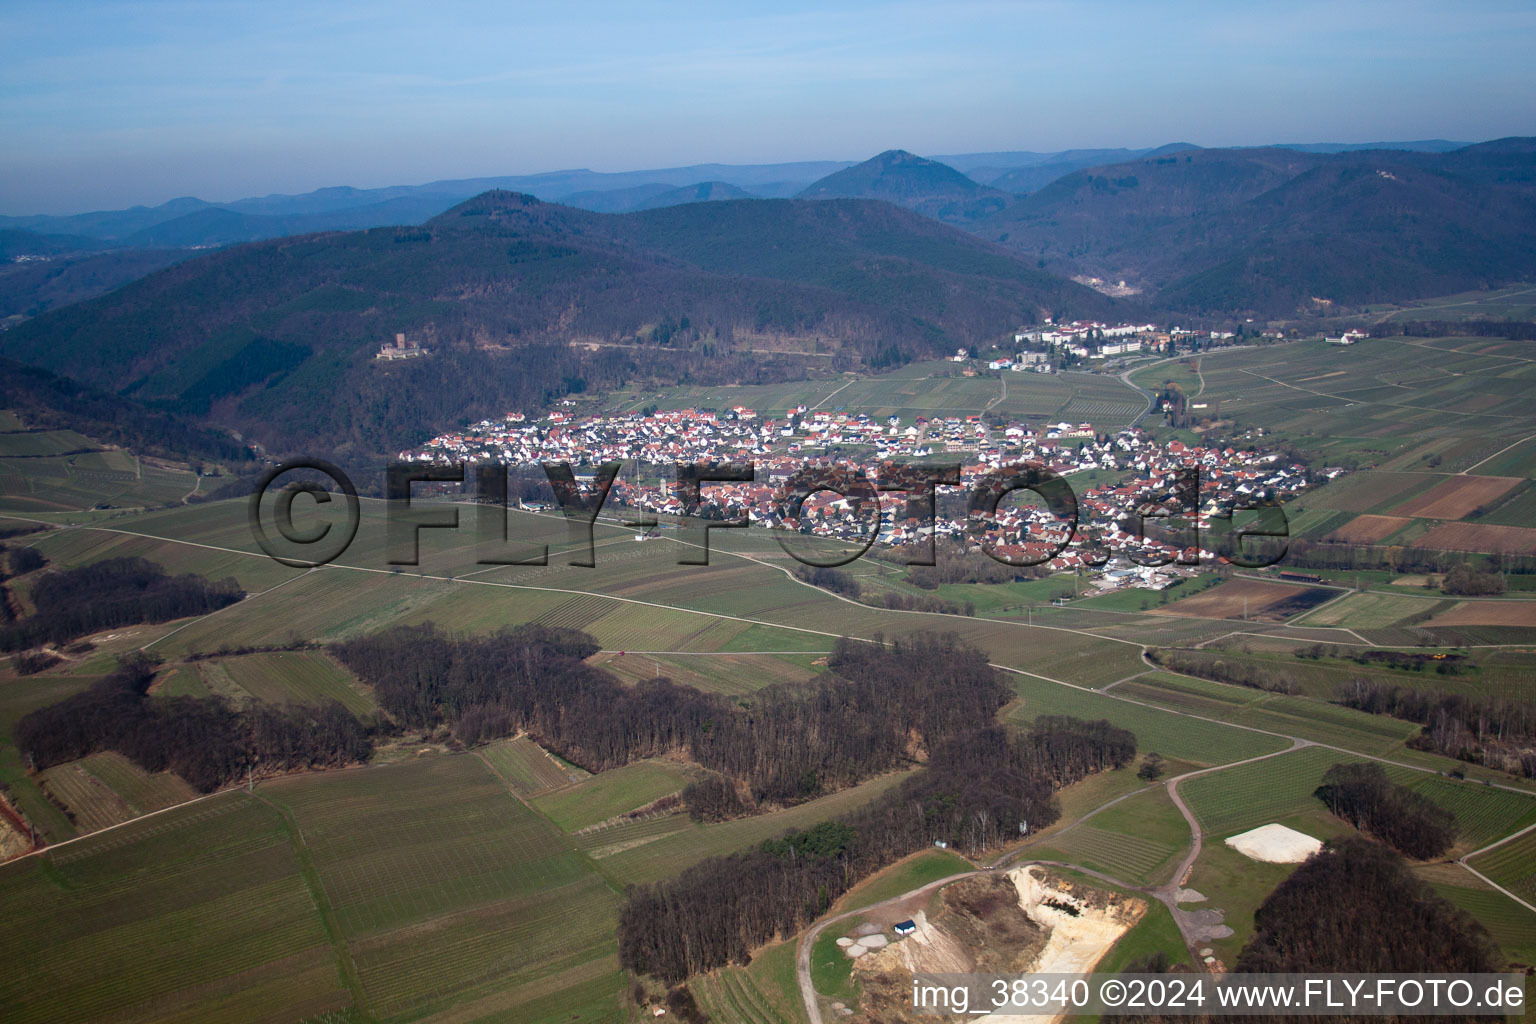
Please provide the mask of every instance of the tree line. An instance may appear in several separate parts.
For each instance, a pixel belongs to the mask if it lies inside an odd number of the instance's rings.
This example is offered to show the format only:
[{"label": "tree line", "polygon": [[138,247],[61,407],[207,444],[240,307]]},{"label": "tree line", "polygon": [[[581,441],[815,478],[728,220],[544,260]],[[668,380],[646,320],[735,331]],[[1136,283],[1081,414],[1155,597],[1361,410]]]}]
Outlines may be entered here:
[{"label": "tree line", "polygon": [[796,577],[813,585],[862,603],[891,610],[914,611],[973,616],[975,611],[974,602],[960,603],[935,596],[907,594],[890,590],[867,596],[856,577],[849,573],[838,569],[797,564],[794,570]]},{"label": "tree line", "polygon": [[1347,707],[1406,720],[1423,726],[1421,733],[1410,740],[1410,746],[1431,751],[1461,760],[1536,778],[1536,750],[1531,749],[1536,736],[1536,703],[1487,697],[1477,697],[1436,690],[1400,687],[1368,679],[1359,679],[1338,686],[1333,701]]},{"label": "tree line", "polygon": [[770,685],[746,697],[726,697],[656,678],[628,687],[611,674],[583,662],[598,648],[587,634],[530,624],[485,637],[454,637],[430,625],[399,628],[335,645],[336,657],[373,686],[379,703],[405,726],[428,728],[445,722],[466,745],[523,731],[564,758],[593,772],[664,754],[681,753],[738,787],[737,801],[718,783],[690,787],[691,810],[703,818],[730,815],[762,805],[800,802],[914,761],[951,735],[991,718],[1011,694],[979,650],[960,645],[953,635],[922,635],[885,645],[839,640],[828,662],[830,673],[807,683]]},{"label": "tree line", "polygon": [[1380,764],[1366,762],[1334,764],[1325,774],[1316,795],[1326,803],[1332,813],[1404,854],[1422,861],[1442,855],[1453,846],[1457,835],[1455,815],[1418,793],[1391,781]]},{"label": "tree line", "polygon": [[36,580],[30,592],[36,611],[32,616],[0,625],[0,650],[12,651],[47,643],[60,643],[98,631],[135,623],[154,623],[211,612],[241,599],[245,594],[232,579],[216,583],[192,574],[170,576],[159,566],[143,558],[112,558],[77,568],[47,573]]},{"label": "tree line", "polygon": [[[1479,921],[1441,896],[1392,850],[1360,837],[1332,839],[1271,892],[1255,913],[1255,932],[1238,957],[1235,973],[1491,973],[1506,969],[1506,958]],[[1180,1014],[1133,1014],[1118,1018],[1126,1024],[1266,1024],[1283,1018],[1273,1016]],[[1307,1019],[1352,1024],[1415,1024],[1425,1016],[1337,1015]],[[1136,961],[1127,970],[1160,972],[1171,970],[1166,957]],[[1445,1014],[1432,1019],[1467,1024],[1490,1018],[1471,1015]]]},{"label": "tree line", "polygon": [[237,711],[220,698],[166,697],[148,695],[158,662],[146,656],[134,656],[86,690],[28,714],[17,722],[13,737],[32,769],[40,770],[107,750],[119,752],[149,772],[172,771],[203,793],[255,772],[270,773],[309,767],[333,767],[367,760],[372,752],[368,732],[344,706],[334,700],[318,707],[256,705]]},{"label": "tree line", "polygon": [[695,973],[750,959],[751,951],[769,941],[797,933],[859,881],[904,856],[940,841],[975,855],[1054,823],[1061,813],[1054,791],[1095,772],[1128,764],[1135,756],[1135,735],[1104,721],[1088,722],[1064,716],[1044,716],[1025,733],[983,722],[934,748],[928,767],[849,816],[766,841],[750,851],[704,860],[666,882],[629,888],[621,911],[618,936],[621,962],[626,968],[674,984]]}]

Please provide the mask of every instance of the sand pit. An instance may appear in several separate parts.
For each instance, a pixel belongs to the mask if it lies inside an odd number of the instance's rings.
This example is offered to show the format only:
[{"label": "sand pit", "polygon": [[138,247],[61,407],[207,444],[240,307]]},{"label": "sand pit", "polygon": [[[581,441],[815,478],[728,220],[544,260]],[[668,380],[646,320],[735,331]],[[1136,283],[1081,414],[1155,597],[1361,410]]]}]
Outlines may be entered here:
[{"label": "sand pit", "polygon": [[1107,905],[1097,905],[1075,892],[1077,885],[1048,878],[1037,868],[1028,867],[1008,872],[1018,892],[1020,903],[1030,918],[1051,930],[1046,944],[1032,968],[1034,973],[1087,973],[1114,944],[1145,912],[1146,904],[1140,901],[1115,899]]},{"label": "sand pit", "polygon": [[1321,841],[1280,824],[1270,823],[1227,839],[1225,843],[1252,859],[1270,863],[1300,863],[1321,849]]}]

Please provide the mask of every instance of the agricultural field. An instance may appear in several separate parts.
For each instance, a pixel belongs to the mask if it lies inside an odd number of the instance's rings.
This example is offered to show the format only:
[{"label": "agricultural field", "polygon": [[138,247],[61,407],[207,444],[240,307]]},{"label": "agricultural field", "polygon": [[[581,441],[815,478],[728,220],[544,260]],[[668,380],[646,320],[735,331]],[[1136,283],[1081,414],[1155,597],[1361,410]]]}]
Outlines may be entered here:
[{"label": "agricultural field", "polygon": [[1138,753],[1153,752],[1202,766],[1224,764],[1283,749],[1290,743],[1283,738],[1181,715],[1090,691],[1079,690],[1019,675],[1012,678],[1019,701],[1006,711],[1008,719],[1023,725],[1042,715],[1066,714],[1090,720],[1103,718],[1136,734]]},{"label": "agricultural field", "polygon": [[261,788],[265,796],[301,829],[306,856],[324,890],[337,934],[356,979],[360,1002],[381,1019],[414,1019],[454,1006],[463,1011],[478,1007],[527,1020],[552,1018],[518,1004],[563,992],[572,1000],[590,1003],[599,987],[609,1010],[581,1018],[619,1020],[620,978],[612,939],[618,894],[562,836],[513,795],[479,758],[464,756],[426,757],[410,763],[279,780]]},{"label": "agricultural field", "polygon": [[603,668],[625,681],[633,683],[664,676],[679,684],[728,695],[744,695],[768,685],[801,683],[812,678],[821,670],[803,663],[825,658],[817,655],[783,655],[760,653],[707,652],[658,654],[654,655],[608,651],[593,656],[588,662]]},{"label": "agricultural field", "polygon": [[563,831],[574,832],[608,821],[628,812],[645,807],[663,797],[677,793],[703,774],[691,765],[667,760],[646,760],[601,772],[582,781],[535,798],[531,804]]},{"label": "agricultural field", "polygon": [[1030,848],[1029,859],[1059,860],[1097,870],[1134,885],[1156,885],[1166,882],[1189,844],[1189,827],[1168,796],[1165,787],[1155,786],[1129,797],[1049,839],[1042,846]]},{"label": "agricultural field", "polygon": [[804,1006],[796,981],[794,961],[796,942],[786,941],[761,950],[747,967],[730,966],[691,979],[689,985],[700,1005],[711,1016],[711,1020],[744,1024],[799,1024],[806,1020]]},{"label": "agricultural field", "polygon": [[[1337,763],[1360,760],[1340,751],[1307,746],[1263,761],[1191,778],[1180,785],[1180,791],[1207,835],[1223,838],[1267,823],[1330,818],[1314,794],[1328,768]],[[1470,781],[1463,781],[1389,764],[1388,776],[1457,815],[1459,838],[1454,854],[1465,853],[1536,822],[1536,795],[1512,792]]]},{"label": "agricultural field", "polygon": [[338,701],[356,716],[366,716],[378,710],[370,690],[348,671],[325,653],[316,651],[291,651],[287,652],[260,653],[201,662],[204,668],[216,665],[222,668],[233,682],[252,699],[271,704],[303,704],[316,705],[329,701]]},{"label": "agricultural field", "polygon": [[[1509,493],[1501,502],[1477,517],[1476,521],[1480,523],[1518,527],[1536,522],[1536,483],[1527,480],[1523,486]],[[1529,452],[1521,450],[1531,473],[1536,474],[1536,438],[1531,444],[1521,449],[1530,448]]]},{"label": "agricultural field", "polygon": [[1434,608],[1439,599],[1406,594],[1397,594],[1374,591],[1360,591],[1343,597],[1339,600],[1316,609],[1299,620],[1310,626],[1333,626],[1363,628],[1374,628],[1392,626]]},{"label": "agricultural field", "polygon": [[1536,830],[1471,859],[1470,864],[1495,882],[1529,902],[1536,903]]},{"label": "agricultural field", "polygon": [[1180,784],[1180,792],[1207,835],[1221,838],[1323,807],[1313,794],[1330,765],[1357,759],[1336,751],[1313,747],[1306,747],[1264,760],[1192,778]]},{"label": "agricultural field", "polygon": [[1278,622],[1336,596],[1336,592],[1325,588],[1307,587],[1242,578],[1234,578],[1219,585],[1153,610],[1158,614],[1252,621]]},{"label": "agricultural field", "polygon": [[[1249,636],[1233,647],[1208,646],[1198,651],[1181,650],[1180,655],[1199,659],[1210,665],[1224,660],[1229,668],[1247,666],[1268,671],[1272,679],[1283,680],[1293,695],[1283,695],[1252,687],[1159,672],[1122,684],[1113,691],[1128,696],[1134,692],[1154,690],[1160,694],[1149,698],[1166,704],[1174,700],[1169,691],[1190,694],[1190,709],[1221,716],[1206,702],[1210,701],[1289,710],[1308,697],[1313,704],[1332,701],[1340,688],[1362,678],[1388,687],[1510,699],[1527,699],[1531,694],[1535,658],[1528,651],[1480,648],[1445,675],[1435,670],[1434,658],[1422,651],[1412,652],[1428,658],[1423,670],[1393,669],[1374,662],[1363,664],[1345,655],[1354,653],[1356,648],[1323,646],[1324,655],[1311,658],[1312,645],[1295,641],[1277,641],[1276,649],[1267,649]],[[1338,706],[1338,723],[1360,722],[1360,728],[1373,735],[1387,727],[1367,725],[1372,717]],[[1298,650],[1307,656],[1295,657]]]},{"label": "agricultural field", "polygon": [[292,834],[280,814],[254,797],[236,791],[0,866],[0,908],[9,926],[0,937],[0,954],[8,968],[0,974],[0,995],[7,1021],[195,1021],[213,1018],[289,1022],[346,1007],[350,1000]]},{"label": "agricultural field", "polygon": [[497,741],[477,749],[476,753],[507,786],[520,797],[527,798],[572,784],[590,777],[589,773],[563,762],[526,737],[518,737],[513,739]]},{"label": "agricultural field", "polygon": [[1436,892],[1477,919],[1487,929],[1508,959],[1511,969],[1522,970],[1536,963],[1536,914],[1485,883],[1459,865],[1445,864],[1425,864],[1415,866],[1415,873],[1434,888]]},{"label": "agricultural field", "polygon": [[1361,514],[1376,512],[1392,507],[1403,499],[1404,495],[1432,487],[1445,478],[1426,473],[1365,470],[1338,477],[1319,488],[1305,493],[1299,500],[1309,509],[1314,508]]},{"label": "agricultural field", "polygon": [[[1457,473],[1477,466],[1532,433],[1532,413],[1522,396],[1529,392],[1532,369],[1527,359],[1502,351],[1520,344],[1468,338],[1431,339],[1391,337],[1369,340],[1347,348],[1309,340],[1206,355],[1202,362],[1206,401],[1217,402],[1224,417],[1262,426],[1310,453],[1319,465],[1356,464],[1396,473]],[[1405,481],[1393,496],[1388,480],[1383,487],[1337,483],[1304,498],[1304,506],[1375,513],[1428,488]]]},{"label": "agricultural field", "polygon": [[20,430],[0,432],[0,458],[55,456],[99,447],[94,441],[72,430],[53,430],[33,431]]},{"label": "agricultural field", "polygon": [[1379,313],[1382,322],[1423,320],[1450,321],[1473,319],[1528,320],[1536,319],[1536,288],[1525,283],[1500,289],[1479,290],[1441,297],[1429,298],[1407,303],[1400,307],[1386,307],[1371,312]]},{"label": "agricultural field", "polygon": [[1446,479],[1425,492],[1394,508],[1395,515],[1446,520],[1458,520],[1468,517],[1477,509],[1491,505],[1516,486],[1524,482],[1520,479],[1488,476],[1455,476]]},{"label": "agricultural field", "polygon": [[871,876],[852,888],[835,902],[829,912],[858,908],[885,901],[944,878],[975,870],[975,865],[953,851],[938,849],[928,849],[908,856]]},{"label": "agricultural field", "polygon": [[1331,530],[1325,539],[1331,542],[1354,544],[1372,544],[1381,542],[1410,524],[1412,520],[1404,517],[1366,514],[1358,516]]},{"label": "agricultural field", "polygon": [[[1016,696],[1004,718],[1021,727],[1048,713],[1109,719],[1170,760],[1169,775],[1275,753],[1275,757],[1189,779],[1180,788],[1210,838],[1190,884],[1224,908],[1239,934],[1218,949],[1227,962],[1251,927],[1252,910],[1289,868],[1255,864],[1222,847],[1221,836],[1276,820],[1321,836],[1347,832],[1311,795],[1326,768],[1354,755],[1313,746],[1284,752],[1292,736],[1447,772],[1455,763],[1404,747],[1418,726],[1314,701],[1149,670],[1140,645],[1194,645],[1243,629],[1209,655],[1275,666],[1313,697],[1356,675],[1468,693],[1521,695],[1536,666],[1521,650],[1477,651],[1463,675],[1395,672],[1331,657],[1295,658],[1298,643],[1420,638],[1422,631],[1536,627],[1536,602],[1450,600],[1429,592],[1343,591],[1243,578],[1189,581],[1164,596],[1128,591],[1040,608],[1075,591],[1067,577],[998,585],[944,584],[938,596],[975,606],[977,617],[889,611],[848,601],[789,577],[789,562],[765,535],[712,534],[709,567],[678,566],[698,536],[677,529],[637,544],[632,528],[597,527],[595,569],[572,566],[577,551],[558,517],[513,513],[512,536],[551,547],[548,566],[482,566],[467,505],[458,531],[423,531],[420,566],[389,568],[381,503],[366,500],[357,543],[334,565],[307,573],[278,566],[254,549],[240,501],[128,512],[66,513],[92,485],[113,506],[176,501],[199,482],[116,451],[0,460],[0,492],[18,495],[17,515],[57,506],[56,520],[98,527],[58,529],[31,539],[58,566],[139,554],[176,571],[235,577],[251,596],[214,616],[172,625],[23,681],[0,675],[0,739],[23,712],[90,684],[120,651],[144,646],[169,659],[154,691],[284,703],[338,699],[360,716],[377,711],[368,690],[320,650],[235,655],[220,648],[341,639],[404,623],[481,633],[528,621],[588,630],[603,648],[590,661],[632,684],[660,676],[732,697],[816,677],[835,638],[954,631],[1006,668]],[[613,1021],[629,1019],[613,930],[624,884],[658,881],[699,860],[849,812],[900,782],[894,774],[795,808],[731,822],[699,825],[669,806],[630,816],[698,777],[690,766],[657,759],[590,776],[521,737],[442,756],[442,736],[389,751],[396,763],[276,780],[133,822],[132,817],[196,797],[181,782],[102,754],[31,777],[1,738],[0,781],[52,841],[116,824],[116,829],[1,868],[0,904],[44,942],[0,941],[0,955],[59,983],[40,996],[32,985],[16,1019],[195,1019],[208,1008],[240,1018],[297,1020],[347,1007],[380,1022],[430,1018]],[[1363,466],[1298,499],[1295,532],[1349,542],[1447,546],[1465,536],[1510,554],[1531,542],[1527,392],[1535,375],[1486,340],[1385,339],[1342,350],[1305,343],[1269,346],[1151,368],[1249,426],[1266,425],[1328,465]],[[1141,411],[1142,399],[1111,377],[1078,374],[962,378],[935,363],[876,378],[844,377],[756,388],[683,388],[622,395],[621,407],[748,405],[769,416],[794,404],[911,417],[979,412],[1117,427]],[[1063,821],[1031,840],[1028,856],[1069,861],[1142,886],[1165,883],[1189,841],[1187,824],[1160,786],[1137,781],[1133,767],[1088,779],[1062,794]],[[789,942],[690,983],[715,1020],[794,1024],[802,1019]],[[1394,765],[1391,777],[1457,813],[1464,854],[1536,821],[1536,798]],[[965,869],[963,858],[929,850],[860,885],[839,906],[858,906]],[[1530,923],[1470,876],[1434,882],[1508,937]],[[1533,889],[1525,838],[1474,859],[1503,885]],[[867,589],[915,593],[898,572],[873,562],[855,567]],[[148,944],[147,969],[130,972],[99,952],[123,941]],[[1181,949],[1159,904],[1136,943]],[[214,939],[206,951],[177,938],[208,928]],[[1081,815],[1122,794],[1127,798],[1078,825]],[[28,490],[8,485],[25,461]],[[236,936],[237,919],[264,925]]]},{"label": "agricultural field", "polygon": [[79,832],[90,832],[116,825],[138,816],[192,800],[199,795],[184,780],[171,773],[150,774],[116,752],[102,752],[40,772],[37,777],[42,787],[70,815]]},{"label": "agricultural field", "polygon": [[1536,554],[1536,529],[1526,527],[1506,526],[1482,523],[1446,522],[1433,528],[1413,542],[1412,546],[1447,551],[1463,551],[1527,555]]},{"label": "agricultural field", "polygon": [[200,489],[202,479],[185,467],[139,457],[121,449],[103,447],[97,441],[71,430],[0,430],[0,509],[22,513],[52,513],[76,510],[155,507],[180,502]]},{"label": "agricultural field", "polygon": [[1463,601],[1444,611],[1438,612],[1423,624],[1427,627],[1477,625],[1536,627],[1536,601]]},{"label": "agricultural field", "polygon": [[594,853],[599,868],[621,884],[653,882],[670,876],[706,857],[734,852],[789,831],[804,828],[839,816],[873,800],[906,777],[906,772],[873,778],[860,785],[780,811],[720,823],[696,824],[680,814],[638,823],[637,832],[647,826],[669,829],[649,838],[631,836],[626,842],[612,844],[613,832],[600,833],[606,849]]}]

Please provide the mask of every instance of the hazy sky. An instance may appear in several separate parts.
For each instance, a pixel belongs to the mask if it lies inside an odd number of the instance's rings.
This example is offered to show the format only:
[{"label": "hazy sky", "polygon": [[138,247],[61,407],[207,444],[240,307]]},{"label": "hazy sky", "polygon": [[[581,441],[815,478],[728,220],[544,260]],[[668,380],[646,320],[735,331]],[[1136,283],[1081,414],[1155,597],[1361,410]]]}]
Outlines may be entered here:
[{"label": "hazy sky", "polygon": [[836,2],[764,4],[380,2],[5,0],[0,10],[0,213],[71,212],[196,195],[213,201],[339,184],[364,187],[576,167],[621,170],[705,162],[748,163],[811,159],[860,159],[893,146],[929,154],[998,150],[1157,145],[1178,140],[1210,145],[1443,138],[1477,140],[1536,131],[1536,4],[1520,2],[1125,2]]}]

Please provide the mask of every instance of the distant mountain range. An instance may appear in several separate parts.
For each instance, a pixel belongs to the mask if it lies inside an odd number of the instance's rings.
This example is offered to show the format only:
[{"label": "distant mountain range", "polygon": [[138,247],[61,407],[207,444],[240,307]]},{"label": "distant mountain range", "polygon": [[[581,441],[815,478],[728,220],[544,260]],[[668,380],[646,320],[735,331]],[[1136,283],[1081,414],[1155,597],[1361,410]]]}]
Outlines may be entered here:
[{"label": "distant mountain range", "polygon": [[[267,240],[202,254],[92,300],[49,312],[0,333],[0,354],[62,373],[155,407],[183,412],[278,448],[381,453],[471,418],[542,406],[565,393],[630,381],[759,382],[856,367],[877,368],[997,340],[1018,325],[1054,317],[1113,317],[1117,304],[1097,292],[1039,270],[1029,258],[888,203],[865,200],[719,200],[611,216],[545,203],[523,194],[495,191],[457,206],[421,225]],[[388,362],[374,357],[398,332],[431,354]]]},{"label": "distant mountain range", "polygon": [[1286,314],[1451,293],[1536,277],[1536,139],[1506,139],[1448,151],[1355,150],[1326,154],[1297,149],[1191,150],[1074,172],[969,227],[980,236],[1019,249],[1056,272],[1140,285],[1154,307],[1185,312]]},{"label": "distant mountain range", "polygon": [[1407,299],[1530,278],[1536,271],[1529,242],[1533,221],[1528,142],[1514,139],[1468,146],[1442,140],[1386,144],[1307,144],[1241,149],[1203,149],[1183,142],[1144,151],[1123,149],[974,153],[932,159],[893,149],[861,163],[811,162],[735,166],[714,164],[614,174],[581,170],[375,189],[331,188],[296,196],[276,195],[217,205],[184,198],[155,207],[57,217],[0,217],[0,284],[0,319],[30,316],[106,291],[200,250],[274,238],[422,223],[476,194],[507,188],[596,213],[635,213],[678,205],[786,197],[874,199],[889,202],[1017,250],[1037,266],[1107,288],[1124,283],[1153,307],[1179,314],[1285,314]]},{"label": "distant mountain range", "polygon": [[[595,212],[622,212],[665,191],[714,182],[728,184],[761,198],[789,198],[832,174],[855,165],[855,161],[812,161],[755,165],[704,164],[642,171],[598,172],[582,169],[531,174],[434,181],[423,185],[360,189],[341,185],[295,195],[268,195],[215,204],[187,196],[157,206],[69,215],[0,216],[0,229],[18,229],[44,234],[72,235],[124,245],[163,244],[149,229],[213,207],[258,218],[290,218],[282,232],[349,229],[418,222],[474,195],[496,189],[525,192],[546,201],[588,208],[595,202],[607,208]],[[1035,169],[1035,189],[1073,170],[1139,158],[1154,150],[1103,149],[1041,153],[1022,151],[932,156],[932,160],[951,166],[981,184],[1012,192],[1034,190],[1001,184],[997,179],[1012,170]],[[1438,141],[1371,144],[1368,148],[1443,151],[1465,144]],[[293,219],[334,214],[347,210],[369,211],[355,214],[355,224],[316,219],[312,228]],[[1290,148],[1314,152],[1333,152],[1362,147],[1355,144],[1301,144]],[[276,227],[273,222],[257,220],[251,230],[268,231]],[[246,238],[229,238],[218,244],[276,236],[260,233]],[[400,200],[416,200],[421,206],[389,205]],[[609,201],[597,198],[610,193],[625,193]],[[193,228],[188,237],[209,237]]]}]

